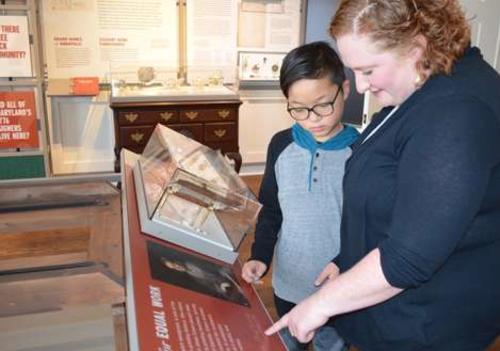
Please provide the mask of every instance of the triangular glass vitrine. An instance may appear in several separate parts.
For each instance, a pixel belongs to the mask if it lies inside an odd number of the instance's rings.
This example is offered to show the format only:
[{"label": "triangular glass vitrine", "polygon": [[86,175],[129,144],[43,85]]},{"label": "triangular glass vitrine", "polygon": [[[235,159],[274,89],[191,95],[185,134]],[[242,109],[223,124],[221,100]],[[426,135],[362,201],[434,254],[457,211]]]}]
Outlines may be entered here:
[{"label": "triangular glass vitrine", "polygon": [[141,229],[146,233],[227,262],[234,262],[237,256],[237,250],[246,233],[254,221],[261,207],[250,190],[219,151],[215,151],[165,126],[157,125],[134,169],[134,175],[140,215]]}]

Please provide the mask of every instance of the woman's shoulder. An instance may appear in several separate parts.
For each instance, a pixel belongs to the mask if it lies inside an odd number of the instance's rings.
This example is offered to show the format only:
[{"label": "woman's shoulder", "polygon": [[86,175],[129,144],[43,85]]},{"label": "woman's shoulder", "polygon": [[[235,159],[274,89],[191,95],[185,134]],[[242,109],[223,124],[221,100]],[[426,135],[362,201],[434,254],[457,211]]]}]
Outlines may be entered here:
[{"label": "woman's shoulder", "polygon": [[442,74],[437,75],[429,79],[422,89],[422,99],[428,105],[434,105],[451,108],[458,102],[468,101],[474,104],[483,104],[492,110],[495,115],[500,119],[500,76],[483,58],[478,48],[470,48],[462,59],[456,63],[451,74],[448,75]]},{"label": "woman's shoulder", "polygon": [[446,135],[450,141],[461,142],[477,134],[482,134],[486,138],[493,139],[495,138],[500,139],[500,116],[495,111],[491,104],[473,94],[466,94],[458,92],[452,93],[449,92],[433,96],[414,104],[408,111],[405,118],[405,123],[401,124],[398,133],[398,140],[409,140],[410,138],[423,137],[427,140],[441,140]]}]

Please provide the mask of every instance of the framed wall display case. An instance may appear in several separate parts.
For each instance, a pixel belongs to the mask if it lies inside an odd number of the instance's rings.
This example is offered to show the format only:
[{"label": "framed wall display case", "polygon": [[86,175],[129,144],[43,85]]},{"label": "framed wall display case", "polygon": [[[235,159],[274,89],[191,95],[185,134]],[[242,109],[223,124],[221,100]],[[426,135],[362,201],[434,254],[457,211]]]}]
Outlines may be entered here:
[{"label": "framed wall display case", "polygon": [[237,250],[247,231],[255,219],[261,207],[250,190],[237,174],[234,169],[221,154],[167,127],[158,124],[134,169],[135,188],[137,193],[139,213],[142,230],[149,234],[226,262],[233,263],[237,256]]},{"label": "framed wall display case", "polygon": [[286,53],[265,52],[245,51],[240,51],[238,59],[239,71],[239,75],[238,73],[240,87],[253,86],[260,86],[258,85],[273,87],[277,87],[279,82],[279,78],[282,61]]}]

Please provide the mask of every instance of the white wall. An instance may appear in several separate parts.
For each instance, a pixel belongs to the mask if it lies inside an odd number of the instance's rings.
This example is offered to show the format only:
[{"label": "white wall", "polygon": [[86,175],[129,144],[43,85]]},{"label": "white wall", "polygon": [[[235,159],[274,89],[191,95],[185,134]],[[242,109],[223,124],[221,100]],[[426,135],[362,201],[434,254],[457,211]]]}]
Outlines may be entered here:
[{"label": "white wall", "polygon": [[272,91],[261,91],[257,90],[249,91],[240,91],[240,97],[243,103],[240,107],[239,132],[239,141],[240,151],[243,161],[242,174],[257,174],[263,172],[266,157],[267,147],[271,138],[276,132],[290,127],[294,123],[286,110],[286,100],[279,89]]},{"label": "white wall", "polygon": [[461,3],[471,24],[472,34],[472,45],[480,47],[485,59],[500,73],[500,0],[460,0]]}]

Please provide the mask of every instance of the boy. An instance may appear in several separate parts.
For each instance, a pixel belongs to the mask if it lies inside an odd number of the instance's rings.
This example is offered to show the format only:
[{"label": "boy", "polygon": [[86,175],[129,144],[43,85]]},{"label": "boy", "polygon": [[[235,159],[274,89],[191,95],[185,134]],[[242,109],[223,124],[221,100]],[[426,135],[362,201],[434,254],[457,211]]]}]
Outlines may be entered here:
[{"label": "boy", "polygon": [[[343,65],[334,50],[326,42],[313,42],[299,47],[289,52],[284,59],[280,73],[280,86],[288,102],[288,112],[296,122],[292,128],[277,133],[272,139],[268,149],[266,167],[260,190],[259,199],[263,206],[257,222],[250,260],[243,265],[242,278],[250,283],[256,282],[266,273],[274,255],[273,286],[276,309],[281,318],[299,302],[314,292],[328,277],[337,273],[330,262],[338,254],[340,245],[340,225],[342,202],[342,182],[345,162],[351,153],[350,146],[359,135],[355,129],[340,122],[345,101],[349,93],[349,83],[346,79]],[[331,326],[323,326],[316,334],[312,342],[316,351],[336,351],[345,349],[344,342]],[[301,344],[286,330],[281,336],[290,351],[307,350],[307,345]]]}]

